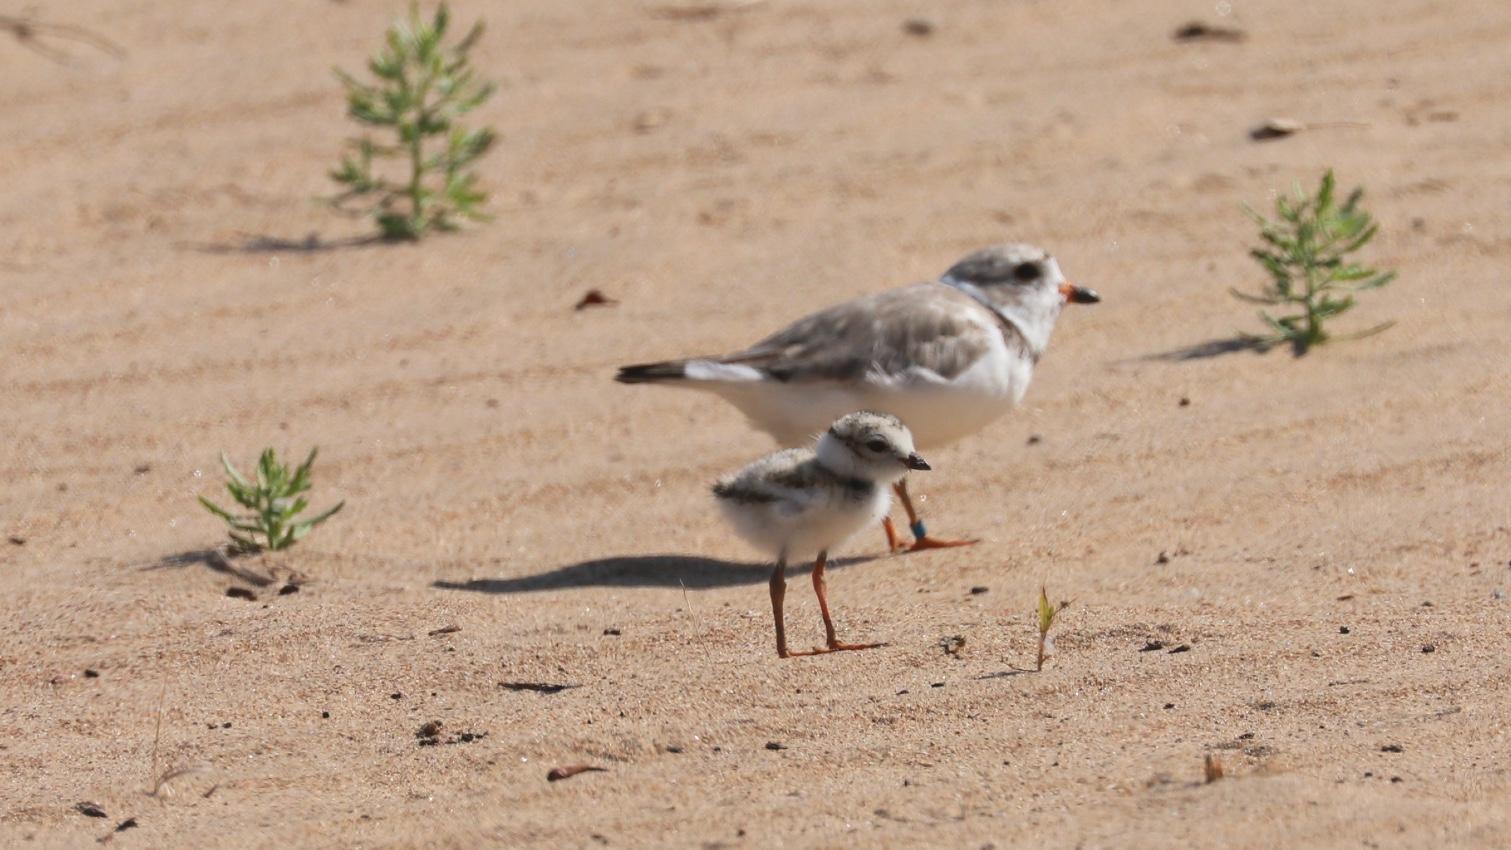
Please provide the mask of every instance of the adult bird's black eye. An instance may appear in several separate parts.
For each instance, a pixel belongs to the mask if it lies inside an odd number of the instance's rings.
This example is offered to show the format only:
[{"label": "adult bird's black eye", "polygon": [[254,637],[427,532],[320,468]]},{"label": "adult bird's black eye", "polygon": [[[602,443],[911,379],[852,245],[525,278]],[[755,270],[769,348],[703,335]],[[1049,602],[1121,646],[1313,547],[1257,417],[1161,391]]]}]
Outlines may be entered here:
[{"label": "adult bird's black eye", "polygon": [[867,442],[866,446],[870,451],[879,453],[887,451],[889,447],[888,443],[884,440],[879,438],[875,438]]},{"label": "adult bird's black eye", "polygon": [[1030,262],[1021,263],[1014,267],[1013,272],[1013,276],[1017,281],[1025,283],[1031,282],[1036,280],[1041,276],[1042,272],[1040,268],[1037,264]]}]

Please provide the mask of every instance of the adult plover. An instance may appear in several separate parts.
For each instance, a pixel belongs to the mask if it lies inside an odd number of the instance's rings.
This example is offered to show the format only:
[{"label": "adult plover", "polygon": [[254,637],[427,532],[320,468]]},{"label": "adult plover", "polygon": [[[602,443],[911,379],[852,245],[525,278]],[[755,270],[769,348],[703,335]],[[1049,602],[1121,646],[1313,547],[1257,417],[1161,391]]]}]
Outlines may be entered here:
[{"label": "adult plover", "polygon": [[[739,408],[753,424],[785,446],[800,445],[846,411],[872,410],[890,413],[907,423],[921,448],[934,449],[974,433],[1013,408],[1022,398],[1064,303],[1091,304],[1101,300],[1095,291],[1067,283],[1055,259],[1041,249],[1022,243],[983,248],[962,258],[935,282],[920,283],[851,300],[803,318],[751,347],[731,354],[624,366],[615,377],[621,383],[659,383],[711,391]],[[964,545],[975,541],[931,538],[908,495],[905,479],[893,486],[906,512],[915,539],[910,550]],[[889,517],[882,517],[890,548],[898,549],[898,540]]]},{"label": "adult plover", "polygon": [[[780,450],[717,482],[712,489],[727,519],[741,537],[776,559],[769,585],[779,657],[873,648],[882,644],[849,644],[839,642],[828,605],[825,572],[828,551],[886,514],[891,504],[887,485],[900,481],[909,470],[927,470],[931,468],[916,451],[910,430],[894,416],[866,411],[847,415],[834,422],[812,447]],[[816,557],[812,578],[826,632],[826,648],[803,652],[788,652],[784,623],[785,572],[788,561]]]}]

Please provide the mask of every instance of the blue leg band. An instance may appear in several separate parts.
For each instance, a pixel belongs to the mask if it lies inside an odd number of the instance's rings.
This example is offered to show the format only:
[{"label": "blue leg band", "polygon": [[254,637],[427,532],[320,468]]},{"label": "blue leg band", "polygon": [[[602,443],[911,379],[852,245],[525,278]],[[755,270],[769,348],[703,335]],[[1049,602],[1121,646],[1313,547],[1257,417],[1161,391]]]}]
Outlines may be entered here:
[{"label": "blue leg band", "polygon": [[916,539],[921,539],[927,536],[927,532],[926,527],[923,521],[920,519],[913,522],[909,528]]}]

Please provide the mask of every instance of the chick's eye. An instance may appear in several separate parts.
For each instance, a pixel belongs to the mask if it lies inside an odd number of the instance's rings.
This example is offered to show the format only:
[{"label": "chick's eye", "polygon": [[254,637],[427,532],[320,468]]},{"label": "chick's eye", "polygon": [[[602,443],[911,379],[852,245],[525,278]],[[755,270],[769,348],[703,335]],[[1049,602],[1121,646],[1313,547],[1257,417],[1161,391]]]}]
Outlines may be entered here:
[{"label": "chick's eye", "polygon": [[1025,262],[1015,266],[1012,273],[1015,280],[1026,283],[1031,282],[1038,279],[1042,273],[1040,268],[1037,264],[1030,262]]},{"label": "chick's eye", "polygon": [[884,440],[879,438],[875,438],[867,441],[866,446],[870,451],[879,453],[887,451],[889,447],[888,443]]}]

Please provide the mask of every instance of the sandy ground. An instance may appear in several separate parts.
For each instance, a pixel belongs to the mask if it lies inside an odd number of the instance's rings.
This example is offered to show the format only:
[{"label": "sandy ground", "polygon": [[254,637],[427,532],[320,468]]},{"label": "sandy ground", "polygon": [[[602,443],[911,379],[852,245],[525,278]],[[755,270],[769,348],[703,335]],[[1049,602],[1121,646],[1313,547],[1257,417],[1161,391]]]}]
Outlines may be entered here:
[{"label": "sandy ground", "polygon": [[[366,229],[315,204],[347,128],[330,66],[357,67],[400,2],[210,3],[87,0],[42,6],[42,20],[94,27],[129,51],[119,60],[67,41],[68,65],[1,37],[0,402],[0,668],[0,846],[85,847],[131,817],[115,847],[1495,847],[1510,844],[1511,459],[1507,454],[1511,238],[1511,6],[1501,2],[1235,2],[1225,18],[1209,3],[768,1],[737,12],[688,19],[626,2],[458,3],[457,15],[490,23],[477,58],[503,85],[480,115],[504,136],[485,168],[497,222],[420,246],[343,246]],[[616,363],[734,348],[825,302],[936,275],[966,250],[1010,238],[1044,244],[1105,303],[1066,313],[1023,409],[944,453],[918,485],[936,532],[984,537],[973,549],[882,558],[879,532],[848,545],[830,588],[846,636],[891,642],[882,650],[780,662],[772,651],[764,567],[720,524],[705,485],[771,447],[716,399],[610,382]],[[1364,184],[1385,231],[1369,257],[1402,273],[1339,326],[1398,320],[1390,332],[1295,359],[1283,352],[1158,359],[1256,324],[1225,288],[1258,284],[1242,209],[1331,166],[1345,185]],[[316,505],[345,498],[347,509],[280,564],[307,578],[297,595],[250,585],[193,557],[221,537],[193,496],[215,493],[219,449],[247,463],[269,443],[297,454],[318,443]],[[1040,583],[1071,599],[1049,667],[1033,675],[1030,612]],[[800,647],[822,635],[807,581],[794,571],[787,620]],[[1175,44],[1170,33],[1191,17],[1245,28],[1244,43]],[[1337,124],[1258,144],[1245,131],[1270,115]],[[595,286],[622,303],[581,313],[571,305]],[[550,784],[548,769],[583,762],[608,769]],[[505,689],[514,680],[578,685],[553,695]],[[419,746],[415,729],[435,719],[449,744]],[[928,37],[903,32],[915,14],[936,25]],[[1227,778],[1200,783],[1210,753]]]}]

